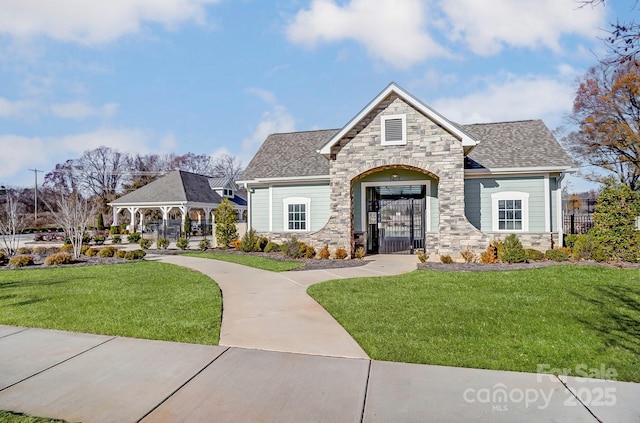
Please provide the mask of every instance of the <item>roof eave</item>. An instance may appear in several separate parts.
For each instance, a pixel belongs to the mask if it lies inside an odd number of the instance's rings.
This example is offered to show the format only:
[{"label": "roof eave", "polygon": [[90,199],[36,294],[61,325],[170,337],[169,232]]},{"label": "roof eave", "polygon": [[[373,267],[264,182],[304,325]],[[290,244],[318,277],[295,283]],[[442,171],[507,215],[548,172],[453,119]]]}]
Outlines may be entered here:
[{"label": "roof eave", "polygon": [[504,168],[467,169],[464,170],[465,176],[502,175],[516,175],[538,173],[574,173],[579,170],[576,168],[564,166],[544,166],[542,167],[526,167]]}]

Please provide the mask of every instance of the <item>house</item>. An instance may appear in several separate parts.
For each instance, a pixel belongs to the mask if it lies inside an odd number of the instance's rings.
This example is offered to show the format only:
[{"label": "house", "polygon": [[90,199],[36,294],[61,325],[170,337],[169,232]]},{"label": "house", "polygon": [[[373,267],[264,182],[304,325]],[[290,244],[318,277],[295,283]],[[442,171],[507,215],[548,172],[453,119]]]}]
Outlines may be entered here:
[{"label": "house", "polygon": [[538,120],[465,125],[452,122],[397,85],[392,82],[341,129],[274,134],[268,136],[238,182],[248,190],[248,226],[277,242],[293,235],[315,247],[345,248],[353,254],[357,246],[364,246],[368,253],[398,253],[424,249],[435,256],[448,254],[455,258],[467,247],[476,252],[482,251],[494,240],[515,232],[525,246],[545,250],[562,241],[561,182],[567,173],[574,171],[574,164],[542,121]]},{"label": "house", "polygon": [[113,210],[113,225],[118,225],[120,213],[128,210],[131,224],[129,229],[133,231],[144,226],[144,213],[151,210],[161,211],[165,227],[171,212],[177,212],[183,224],[188,213],[197,211],[197,215],[207,226],[210,222],[211,212],[218,207],[224,198],[229,199],[239,214],[240,221],[247,207],[244,191],[238,189],[236,185],[227,178],[215,178],[176,169],[160,178],[109,203]]}]

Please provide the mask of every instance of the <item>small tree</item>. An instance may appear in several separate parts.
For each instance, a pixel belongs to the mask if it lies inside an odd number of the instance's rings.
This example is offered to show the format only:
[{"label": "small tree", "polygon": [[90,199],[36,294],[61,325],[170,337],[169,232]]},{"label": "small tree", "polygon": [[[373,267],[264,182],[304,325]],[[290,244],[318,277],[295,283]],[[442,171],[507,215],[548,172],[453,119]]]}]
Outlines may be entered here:
[{"label": "small tree", "polygon": [[100,231],[104,230],[105,229],[104,224],[103,213],[99,211],[97,219],[97,224],[96,229]]},{"label": "small tree", "polygon": [[501,255],[501,260],[508,263],[521,263],[527,261],[526,253],[521,242],[515,234],[509,234],[505,239],[503,243],[503,251]]},{"label": "small tree", "polygon": [[640,261],[640,233],[636,229],[636,219],[640,214],[640,193],[632,191],[630,187],[618,182],[611,178],[606,181],[605,186],[600,193],[595,207],[594,220],[594,226],[591,233],[604,250],[606,255],[611,259],[635,262]]},{"label": "small tree", "polygon": [[57,199],[55,208],[50,207],[56,223],[59,227],[63,228],[73,247],[73,257],[77,259],[80,255],[84,236],[89,221],[95,215],[96,207],[94,203],[83,198],[76,192],[66,195],[62,195]]},{"label": "small tree", "polygon": [[13,256],[17,252],[19,241],[19,235],[25,227],[26,222],[25,215],[21,211],[21,206],[13,195],[7,192],[4,204],[0,209],[0,239],[1,239],[8,256]]},{"label": "small tree", "polygon": [[237,214],[231,202],[226,197],[217,209],[214,210],[215,221],[216,225],[215,233],[218,246],[222,248],[228,248],[233,241],[237,240],[239,236],[236,225],[237,221]]}]

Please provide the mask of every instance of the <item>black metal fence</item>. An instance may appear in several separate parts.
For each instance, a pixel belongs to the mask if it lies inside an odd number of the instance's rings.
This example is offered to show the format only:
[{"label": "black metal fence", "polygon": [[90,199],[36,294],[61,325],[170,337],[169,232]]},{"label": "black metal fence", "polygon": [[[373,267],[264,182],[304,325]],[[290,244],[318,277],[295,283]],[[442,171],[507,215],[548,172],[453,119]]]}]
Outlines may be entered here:
[{"label": "black metal fence", "polygon": [[594,225],[593,220],[593,214],[564,214],[564,226],[563,230],[565,234],[583,234],[588,232]]}]

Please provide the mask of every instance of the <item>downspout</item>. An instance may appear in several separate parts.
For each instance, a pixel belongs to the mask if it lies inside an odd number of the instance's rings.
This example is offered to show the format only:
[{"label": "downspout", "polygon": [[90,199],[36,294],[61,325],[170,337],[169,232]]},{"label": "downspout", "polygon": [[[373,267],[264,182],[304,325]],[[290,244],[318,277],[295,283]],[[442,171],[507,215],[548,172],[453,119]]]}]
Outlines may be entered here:
[{"label": "downspout", "polygon": [[563,180],[566,175],[565,173],[561,173],[557,180],[557,188],[556,195],[557,209],[556,207],[557,212],[558,242],[559,247],[563,247],[563,236],[564,214],[562,200],[562,189],[561,185]]}]

